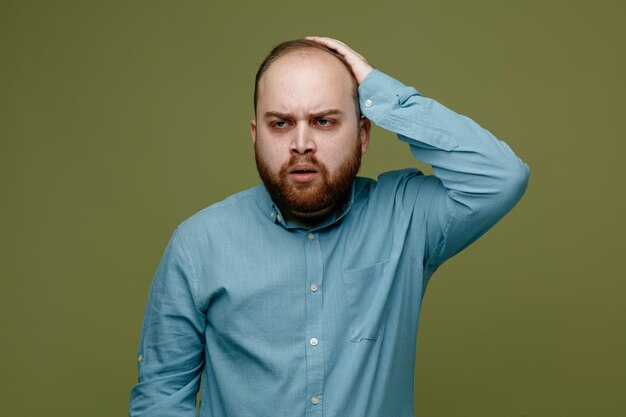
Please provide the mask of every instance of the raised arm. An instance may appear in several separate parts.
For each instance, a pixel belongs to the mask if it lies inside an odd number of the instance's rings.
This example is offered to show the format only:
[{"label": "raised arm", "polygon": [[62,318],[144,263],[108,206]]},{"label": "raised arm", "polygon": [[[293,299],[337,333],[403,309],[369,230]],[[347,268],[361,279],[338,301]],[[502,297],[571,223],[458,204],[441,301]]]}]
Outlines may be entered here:
[{"label": "raised arm", "polygon": [[431,273],[447,259],[460,251],[482,235],[515,206],[525,191],[529,178],[529,167],[515,155],[510,147],[468,117],[458,114],[432,99],[421,96],[414,88],[407,86],[372,67],[365,59],[343,43],[329,38],[310,37],[310,39],[325,45],[342,54],[350,65],[359,83],[359,95],[361,110],[366,117],[381,127],[396,133],[399,139],[409,144],[412,154],[419,160],[432,166],[435,176],[425,179],[415,169],[413,175],[406,175],[406,185],[399,188],[403,194],[401,198],[405,206],[416,216],[425,216],[428,230],[425,269]]}]

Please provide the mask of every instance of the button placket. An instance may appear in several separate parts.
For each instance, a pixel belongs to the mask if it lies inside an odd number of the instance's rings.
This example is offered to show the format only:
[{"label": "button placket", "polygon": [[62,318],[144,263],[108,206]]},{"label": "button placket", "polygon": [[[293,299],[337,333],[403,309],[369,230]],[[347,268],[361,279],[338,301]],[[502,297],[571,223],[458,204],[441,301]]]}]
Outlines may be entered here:
[{"label": "button placket", "polygon": [[323,319],[323,298],[319,290],[323,282],[323,260],[319,234],[307,231],[304,236],[305,240],[304,246],[305,250],[306,274],[305,316],[306,327],[305,332],[308,349],[306,349],[306,389],[309,400],[305,415],[308,417],[313,416],[321,416],[322,407],[318,405],[321,399],[320,395],[323,391],[324,383],[324,368]]}]

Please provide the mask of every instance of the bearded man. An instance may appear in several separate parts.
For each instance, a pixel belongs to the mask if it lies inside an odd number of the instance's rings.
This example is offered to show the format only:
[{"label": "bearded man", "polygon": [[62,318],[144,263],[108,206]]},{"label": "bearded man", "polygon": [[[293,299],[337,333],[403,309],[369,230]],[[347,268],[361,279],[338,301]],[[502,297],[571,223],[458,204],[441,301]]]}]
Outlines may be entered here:
[{"label": "bearded man", "polygon": [[[180,224],[172,236],[153,279],[146,308],[138,355],[139,381],[131,390],[130,416],[196,416],[196,396],[203,381],[199,416],[248,416],[413,417],[413,376],[419,312],[427,284],[438,266],[484,234],[518,202],[528,185],[529,169],[506,144],[468,118],[457,114],[378,70],[345,44],[330,38],[310,37],[280,44],[268,56],[257,72],[254,98],[255,118],[250,125],[256,160],[262,183],[202,210]],[[425,175],[414,167],[382,174],[375,180],[357,176],[362,155],[367,151],[372,121],[407,143],[415,158],[432,166],[435,175]]]}]

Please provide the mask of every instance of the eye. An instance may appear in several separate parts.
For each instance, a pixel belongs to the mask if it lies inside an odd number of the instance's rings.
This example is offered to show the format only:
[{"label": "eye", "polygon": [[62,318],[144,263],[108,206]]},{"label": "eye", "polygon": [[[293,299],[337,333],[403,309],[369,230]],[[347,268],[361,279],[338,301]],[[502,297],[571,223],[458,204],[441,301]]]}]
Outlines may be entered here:
[{"label": "eye", "polygon": [[331,120],[327,119],[317,119],[316,122],[318,126],[325,127],[330,127],[334,124],[333,123]]},{"label": "eye", "polygon": [[287,127],[287,122],[280,120],[278,120],[271,123],[271,126],[275,128],[282,129],[286,127]]}]

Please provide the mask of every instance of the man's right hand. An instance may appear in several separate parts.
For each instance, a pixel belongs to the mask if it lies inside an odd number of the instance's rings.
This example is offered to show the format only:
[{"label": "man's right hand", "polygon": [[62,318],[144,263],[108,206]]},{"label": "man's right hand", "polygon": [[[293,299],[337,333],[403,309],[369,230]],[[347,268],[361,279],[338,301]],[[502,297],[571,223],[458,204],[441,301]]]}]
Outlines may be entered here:
[{"label": "man's right hand", "polygon": [[338,40],[326,37],[307,36],[305,39],[321,44],[335,51],[345,58],[350,66],[353,73],[359,84],[363,81],[370,72],[374,69],[364,57],[349,47],[344,43]]}]

